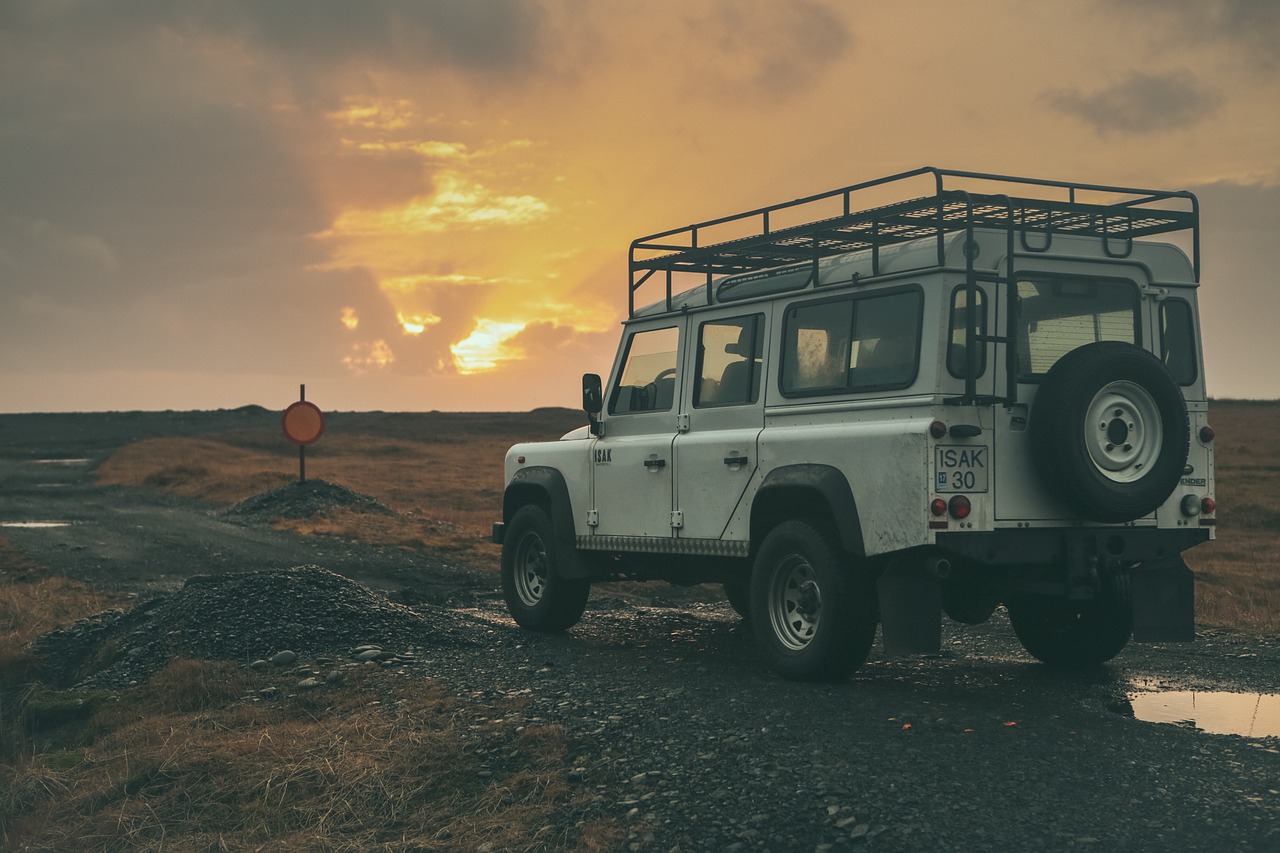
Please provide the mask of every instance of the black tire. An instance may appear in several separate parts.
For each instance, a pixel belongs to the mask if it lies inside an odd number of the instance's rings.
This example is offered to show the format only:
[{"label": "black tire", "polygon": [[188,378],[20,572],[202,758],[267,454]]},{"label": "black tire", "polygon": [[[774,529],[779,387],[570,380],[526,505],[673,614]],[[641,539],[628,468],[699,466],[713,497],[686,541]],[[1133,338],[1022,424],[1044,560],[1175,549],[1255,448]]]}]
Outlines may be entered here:
[{"label": "black tire", "polygon": [[968,625],[979,625],[988,621],[998,605],[998,599],[988,591],[981,591],[949,585],[943,589],[942,608],[949,618],[958,623]]},{"label": "black tire", "polygon": [[545,510],[536,505],[527,505],[518,509],[507,526],[502,552],[501,576],[504,599],[513,618],[522,628],[546,632],[563,631],[577,623],[583,614],[590,591],[590,581],[563,578],[559,563],[553,524]]},{"label": "black tire", "polygon": [[874,588],[854,562],[839,549],[829,531],[800,520],[788,520],[774,527],[765,537],[757,553],[752,574],[750,604],[752,630],[761,655],[769,667],[787,679],[829,681],[844,679],[865,662],[874,638],[877,622]]},{"label": "black tire", "polygon": [[1008,612],[1013,629],[1024,649],[1035,658],[1049,665],[1064,668],[1087,668],[1097,666],[1115,657],[1126,645],[1132,634],[1132,616],[1129,598],[1117,591],[1088,602],[1072,602],[1062,599],[1028,598],[1009,603]]},{"label": "black tire", "polygon": [[1186,404],[1176,382],[1159,359],[1139,347],[1124,342],[1106,341],[1083,346],[1062,357],[1050,370],[1038,389],[1029,427],[1034,461],[1044,487],[1083,517],[1097,522],[1114,523],[1128,521],[1147,515],[1166,501],[1176,488],[1187,460],[1189,433]]},{"label": "black tire", "polygon": [[745,572],[724,582],[723,587],[726,598],[735,612],[745,620],[750,620],[750,575]]}]

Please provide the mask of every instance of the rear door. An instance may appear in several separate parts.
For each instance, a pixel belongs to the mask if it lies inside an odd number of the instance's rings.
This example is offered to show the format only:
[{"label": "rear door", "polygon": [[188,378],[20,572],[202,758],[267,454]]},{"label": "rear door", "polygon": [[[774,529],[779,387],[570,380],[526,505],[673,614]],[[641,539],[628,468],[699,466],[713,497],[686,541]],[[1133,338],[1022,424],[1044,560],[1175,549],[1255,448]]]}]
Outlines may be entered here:
[{"label": "rear door", "polygon": [[758,465],[757,439],[763,426],[763,349],[767,331],[765,314],[752,313],[705,320],[691,330],[696,358],[691,359],[686,380],[689,392],[682,396],[688,427],[675,440],[677,536],[684,539],[720,540]]},{"label": "rear door", "polygon": [[[1063,264],[1018,274],[1013,284],[1018,308],[1011,335],[1017,354],[1017,404],[1010,408],[996,408],[994,470],[998,478],[995,509],[997,521],[1058,520],[1075,516],[1058,501],[1053,483],[1043,483],[1037,471],[1028,430],[1041,380],[1058,360],[1072,350],[1099,341],[1122,341],[1143,346],[1142,294],[1136,281],[1117,276],[1115,266],[1100,270],[1096,264]],[[1006,388],[1007,365],[1004,358],[997,358],[997,388]],[[1005,283],[1000,283],[994,305],[1007,306]],[[1007,326],[1007,317],[1000,316],[1000,326]]]}]

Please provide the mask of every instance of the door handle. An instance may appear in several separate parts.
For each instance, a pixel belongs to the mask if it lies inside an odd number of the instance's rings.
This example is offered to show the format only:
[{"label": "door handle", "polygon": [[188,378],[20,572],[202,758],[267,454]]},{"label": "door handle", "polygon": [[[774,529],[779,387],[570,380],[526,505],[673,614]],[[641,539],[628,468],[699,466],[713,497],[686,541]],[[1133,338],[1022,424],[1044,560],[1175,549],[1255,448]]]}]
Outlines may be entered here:
[{"label": "door handle", "polygon": [[666,463],[666,459],[650,459],[643,462],[644,467],[651,469],[656,469],[665,467]]},{"label": "door handle", "polygon": [[723,459],[723,463],[726,465],[747,465],[749,461],[749,457],[745,456],[730,456]]}]

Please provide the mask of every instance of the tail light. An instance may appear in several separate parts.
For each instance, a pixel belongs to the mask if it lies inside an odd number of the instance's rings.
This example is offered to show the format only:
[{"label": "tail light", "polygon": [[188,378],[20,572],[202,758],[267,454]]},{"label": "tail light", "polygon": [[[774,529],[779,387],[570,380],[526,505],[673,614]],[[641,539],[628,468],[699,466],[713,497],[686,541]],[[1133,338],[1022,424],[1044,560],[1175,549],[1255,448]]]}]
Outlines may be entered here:
[{"label": "tail light", "polygon": [[935,439],[941,439],[947,435],[948,429],[947,425],[943,422],[939,420],[935,420],[930,424],[929,431],[930,435]]},{"label": "tail light", "polygon": [[972,507],[969,499],[963,495],[955,495],[949,500],[948,509],[952,517],[961,520],[966,518],[970,515]]},{"label": "tail light", "polygon": [[1201,512],[1204,514],[1213,514],[1216,510],[1216,501],[1211,497],[1204,497],[1201,502]]},{"label": "tail light", "polygon": [[948,509],[947,502],[940,498],[936,498],[931,502],[930,509],[931,515],[939,517],[945,515]]},{"label": "tail light", "polygon": [[1199,431],[1199,437],[1201,442],[1205,444],[1211,443],[1215,437],[1215,433],[1212,427],[1208,425],[1204,425]]}]

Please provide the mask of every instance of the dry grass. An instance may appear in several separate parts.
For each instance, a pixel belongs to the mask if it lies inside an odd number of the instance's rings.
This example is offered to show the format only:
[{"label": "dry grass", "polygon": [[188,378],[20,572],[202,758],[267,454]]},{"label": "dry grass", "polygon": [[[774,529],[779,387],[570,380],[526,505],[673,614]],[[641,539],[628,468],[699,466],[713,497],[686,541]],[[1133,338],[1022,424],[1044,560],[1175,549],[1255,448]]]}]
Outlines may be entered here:
[{"label": "dry grass", "polygon": [[618,835],[612,824],[592,820],[577,826],[594,796],[567,781],[569,746],[560,726],[525,724],[517,701],[488,705],[459,703],[432,687],[404,681],[381,670],[357,671],[342,690],[293,696],[274,703],[247,701],[242,692],[283,676],[246,674],[229,664],[177,661],[142,688],[104,704],[74,732],[65,733],[62,746],[31,757],[0,778],[0,827],[8,826],[6,841],[16,850],[206,851],[224,849],[358,851],[475,850],[486,844],[493,850],[609,849]]},{"label": "dry grass", "polygon": [[1276,555],[1280,553],[1280,448],[1274,438],[1276,418],[1280,413],[1280,404],[1233,401],[1217,401],[1210,404],[1210,420],[1216,432],[1215,472],[1218,509],[1217,539],[1186,552],[1187,563],[1197,572],[1197,620],[1204,624],[1271,632],[1280,631],[1280,572]]},{"label": "dry grass", "polygon": [[[48,576],[48,572],[25,558],[8,540],[0,537],[0,686],[23,683],[35,663],[24,650],[25,644],[35,638],[83,617],[102,611],[116,601],[92,590],[82,583],[64,578]],[[3,708],[0,706],[0,721],[3,721]]]},{"label": "dry grass", "polygon": [[[341,687],[298,692],[295,676],[253,673],[228,663],[176,660],[146,684],[118,695],[85,695],[22,685],[35,677],[35,662],[21,654],[25,641],[113,603],[75,583],[52,577],[0,541],[0,709],[0,801],[0,849],[191,851],[249,849],[268,851],[613,850],[622,838],[615,821],[593,817],[596,791],[570,783],[571,752],[562,728],[523,720],[520,699],[490,705],[451,698],[428,684],[405,681],[380,669],[354,671]],[[419,422],[393,422],[389,435],[332,432],[308,453],[308,474],[372,495],[398,512],[394,518],[348,513],[291,525],[299,529],[398,545],[448,549],[462,558],[497,563],[486,534],[500,511],[502,457],[507,447],[519,439],[555,437],[574,425],[561,412],[534,416],[535,430],[512,418],[506,431],[478,418],[461,441],[456,432],[423,437],[405,434]],[[99,469],[100,483],[155,488],[225,506],[296,478],[297,452],[266,430],[202,439],[158,439],[124,448]],[[254,702],[257,688],[276,685],[283,699]]]},{"label": "dry grass", "polygon": [[[508,417],[507,430],[490,429],[455,435],[449,440],[332,432],[307,451],[306,476],[326,480],[374,497],[397,512],[392,518],[345,511],[321,518],[277,521],[275,526],[309,534],[332,535],[386,545],[446,551],[460,560],[495,566],[499,550],[489,540],[491,526],[501,515],[502,467],[506,450],[517,441],[554,439],[576,423],[565,417],[525,432],[517,419]],[[187,438],[150,439],[121,449],[97,469],[100,484],[151,487],[225,506],[298,479],[297,452],[275,433],[269,437],[251,433],[229,436],[227,441]]]}]

